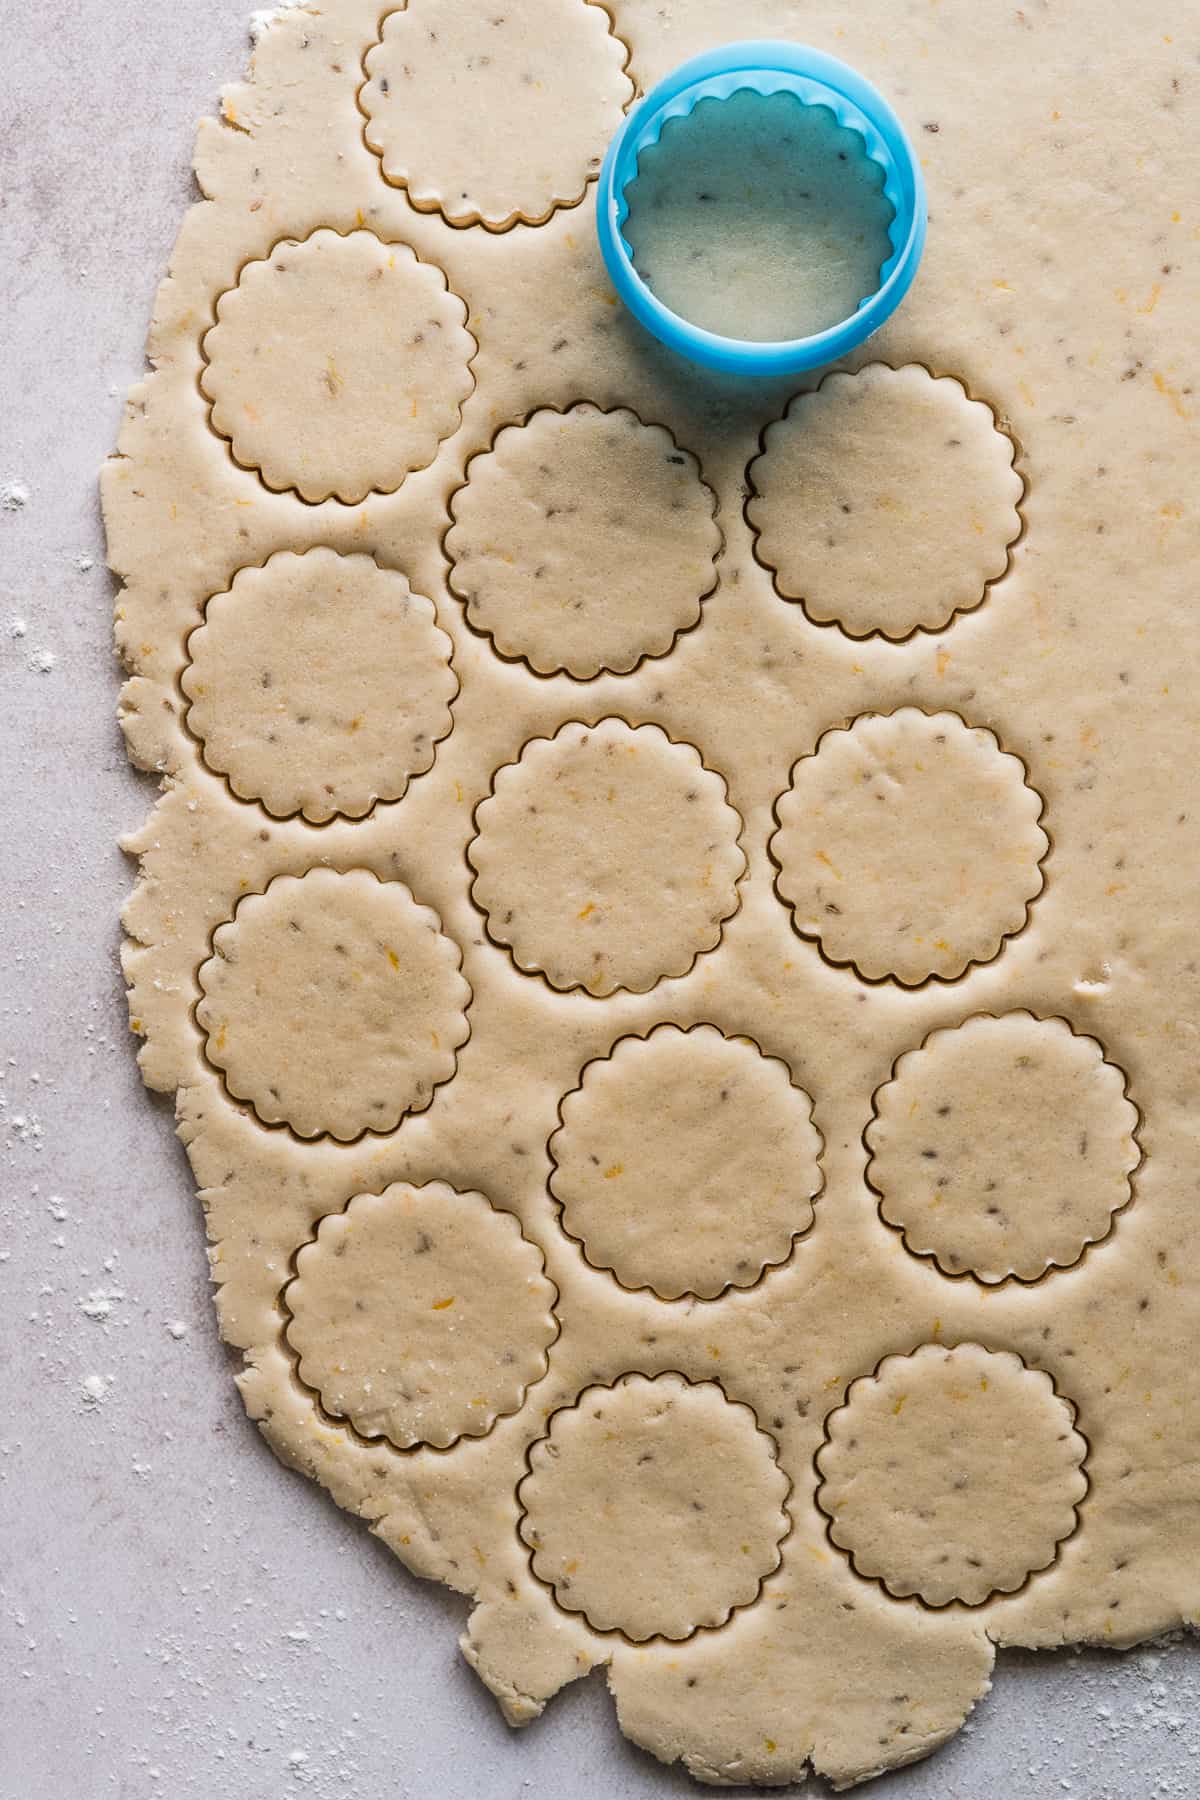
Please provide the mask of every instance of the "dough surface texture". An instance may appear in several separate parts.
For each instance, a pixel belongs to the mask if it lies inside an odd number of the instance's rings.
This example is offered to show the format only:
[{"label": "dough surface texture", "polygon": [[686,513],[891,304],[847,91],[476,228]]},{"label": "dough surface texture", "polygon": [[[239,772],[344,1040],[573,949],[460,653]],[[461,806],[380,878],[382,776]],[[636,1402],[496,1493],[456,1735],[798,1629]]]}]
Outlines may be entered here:
[{"label": "dough surface texture", "polygon": [[[161,784],[132,852],[123,962],[143,1079],[172,1100],[203,1208],[217,1312],[247,1410],[281,1460],[319,1483],[417,1574],[467,1596],[462,1652],[515,1726],[533,1720],[565,1685],[602,1667],[626,1737],[710,1784],[856,1783],[936,1750],[988,1691],[998,1646],[1131,1645],[1200,1621],[1196,1047],[1200,1005],[1195,603],[1200,553],[1200,86],[1196,24],[1179,5],[1003,6],[996,0],[496,0],[330,0],[279,9],[196,141],[197,178],[103,487],[128,754]],[[740,386],[681,366],[640,333],[608,284],[593,233],[597,160],[635,94],[717,42],[788,37],[848,61],[890,97],[919,150],[931,196],[929,246],[910,296],[870,345],[824,376]],[[997,1788],[978,1735],[967,1750],[972,1792]]]}]

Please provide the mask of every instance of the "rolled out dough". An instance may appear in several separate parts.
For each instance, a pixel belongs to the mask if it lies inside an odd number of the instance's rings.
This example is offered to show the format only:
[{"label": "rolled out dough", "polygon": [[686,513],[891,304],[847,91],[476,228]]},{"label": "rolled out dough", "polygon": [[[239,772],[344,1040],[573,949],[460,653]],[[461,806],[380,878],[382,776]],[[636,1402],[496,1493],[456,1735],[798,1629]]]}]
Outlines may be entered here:
[{"label": "rolled out dough", "polygon": [[[515,1725],[533,1719],[564,1684],[603,1664],[625,1733],[710,1783],[854,1782],[934,1750],[987,1690],[997,1645],[1129,1644],[1200,1619],[1196,1049],[1200,1024],[1198,726],[1200,21],[1183,3],[842,0],[407,0],[330,0],[281,12],[197,139],[199,185],[155,305],[149,357],[103,480],[130,756],[162,777],[125,918],[131,1019],[147,1084],[172,1095],[205,1212],[221,1333],[244,1353],[244,1403],[281,1459],[317,1479],[415,1570],[472,1598],[463,1650]],[[680,366],[638,333],[605,280],[590,219],[596,160],[634,92],[714,42],[750,35],[802,39],[851,62],[889,93],[917,143],[931,194],[930,246],[912,295],[880,336],[829,379],[739,388]]]}]

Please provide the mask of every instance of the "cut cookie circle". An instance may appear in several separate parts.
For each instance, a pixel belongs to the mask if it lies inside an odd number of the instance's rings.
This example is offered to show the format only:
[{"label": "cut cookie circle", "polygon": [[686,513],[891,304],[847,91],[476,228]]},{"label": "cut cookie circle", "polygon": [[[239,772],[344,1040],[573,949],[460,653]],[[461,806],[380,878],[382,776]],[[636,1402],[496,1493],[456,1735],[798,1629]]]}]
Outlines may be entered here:
[{"label": "cut cookie circle", "polygon": [[451,667],[451,639],[438,628],[433,602],[413,592],[404,576],[363,554],[346,556],[322,546],[300,554],[280,551],[264,565],[239,570],[227,591],[208,601],[204,623],[188,637],[189,664],[180,681],[189,704],[186,725],[201,744],[204,762],[243,800],[258,801],[276,818],[300,814],[317,824],[338,816],[360,819],[380,800],[402,799],[410,780],[432,767],[437,744],[450,733],[457,681]]},{"label": "cut cookie circle", "polygon": [[240,900],[233,918],[213,933],[213,954],[199,969],[200,1000],[195,1008],[208,1060],[222,1072],[231,1097],[250,1103],[264,1125],[286,1125],[302,1138],[327,1135],[348,1142],[365,1133],[393,1131],[405,1114],[428,1107],[436,1087],[454,1075],[458,1050],[469,1034],[466,1012],[472,993],[461,973],[461,952],[442,932],[439,919],[399,882],[382,882],[361,868],[344,874],[318,867],[300,877],[278,876],[265,891]]},{"label": "cut cookie circle", "polygon": [[629,52],[613,34],[607,11],[592,0],[507,0],[503,8],[464,6],[457,0],[407,0],[407,5],[384,16],[379,39],[366,53],[359,104],[366,117],[365,138],[389,183],[404,188],[418,211],[440,211],[450,224],[502,231],[518,223],[543,224],[558,207],[578,205],[598,174],[606,148],[635,90],[625,70]]},{"label": "cut cookie circle", "polygon": [[1015,467],[1016,447],[986,403],[971,398],[957,378],[932,375],[922,364],[894,368],[875,362],[854,373],[829,374],[815,390],[799,394],[764,435],[762,452],[749,466],[747,518],[756,535],[755,555],[770,570],[780,597],[800,603],[813,623],[837,625],[854,639],[877,635],[899,642],[917,630],[940,631],[961,611],[976,608],[1009,566],[1012,548],[1023,531],[1019,507],[1026,485]]},{"label": "cut cookie circle", "polygon": [[990,961],[1027,922],[1029,907],[1044,885],[1041,867],[1050,843],[1039,823],[1044,807],[1018,756],[1002,750],[992,731],[966,725],[955,713],[929,714],[908,706],[888,715],[868,714],[824,734],[814,752],[794,764],[789,788],[776,804],[777,829],[769,843],[779,897],[791,908],[796,932],[817,941],[827,959],[872,981],[892,978],[903,986],[958,978],[970,965]]},{"label": "cut cookie circle", "polygon": [[702,478],[699,464],[662,425],[645,425],[634,413],[581,403],[562,413],[548,408],[500,431],[490,449],[470,459],[466,484],[453,496],[445,549],[452,566],[449,586],[465,604],[469,624],[490,637],[501,656],[524,659],[539,675],[563,672],[588,680],[605,670],[623,674],[670,650],[679,633],[698,624],[702,601],[716,588],[716,560],[722,547],[714,494]]},{"label": "cut cookie circle", "polygon": [[477,834],[467,848],[468,861],[477,874],[471,892],[493,940],[509,949],[519,969],[542,974],[558,990],[581,988],[599,998],[622,988],[645,993],[663,978],[682,976],[721,939],[723,924],[739,907],[737,888],[747,863],[738,841],[741,819],[727,800],[724,780],[706,767],[694,746],[673,742],[658,725],[633,726],[613,716],[594,725],[570,721],[551,739],[533,740],[494,776],[492,792],[476,809]]},{"label": "cut cookie circle", "polygon": [[935,1030],[919,1048],[899,1057],[891,1079],[875,1093],[873,1117],[865,1133],[868,1182],[878,1195],[881,1217],[902,1234],[906,1247],[950,1275],[969,1273],[985,1283],[1037,1279],[1048,1271],[1076,1264],[1089,1245],[1108,1235],[1115,1215],[1132,1198],[1131,1175],[1140,1162],[1137,1109],[1127,1097],[1125,1074],[1108,1060],[1096,1039],[1075,1034],[1065,1020],[1018,1011],[999,1017],[978,1015],[951,1029]]},{"label": "cut cookie circle", "polygon": [[1078,1508],[1090,1484],[1083,1468],[1089,1445],[1075,1427],[1075,1408],[1058,1394],[1048,1374],[1028,1368],[1017,1355],[966,1342],[950,1348],[930,1342],[908,1355],[887,1356],[872,1375],[851,1383],[845,1403],[829,1415],[818,1457],[817,1505],[827,1518],[829,1539],[848,1555],[857,1575],[880,1582],[895,1598],[916,1597],[935,1609],[958,1601],[973,1607],[1020,1588],[1031,1575],[1048,1567],[1078,1523]]},{"label": "cut cookie circle", "polygon": [[548,1349],[558,1335],[555,1288],[545,1276],[543,1258],[511,1214],[496,1210],[480,1192],[460,1193],[440,1181],[417,1187],[402,1183],[355,1197],[344,1210],[321,1219],[315,1236],[295,1257],[296,1275],[283,1291],[287,1341],[298,1359],[297,1372],[331,1417],[348,1421],[362,1437],[387,1440],[400,1450],[426,1444],[443,1450],[465,1437],[481,1437],[523,1405],[528,1389],[548,1372]]},{"label": "cut cookie circle", "polygon": [[530,1566],[565,1611],[582,1614],[593,1630],[619,1632],[636,1643],[659,1637],[679,1642],[701,1629],[718,1626],[759,1597],[764,1580],[778,1568],[790,1521],[785,1507],[791,1484],[777,1462],[774,1440],[760,1428],[750,1407],[729,1400],[716,1382],[692,1383],[674,1372],[651,1378],[634,1372],[610,1386],[593,1386],[551,1417],[548,1431],[529,1450],[529,1472],[518,1486],[521,1537],[530,1550]]},{"label": "cut cookie circle", "polygon": [[307,502],[361,503],[371,492],[389,493],[434,460],[439,446],[459,426],[462,404],[475,386],[470,367],[477,345],[465,326],[467,311],[438,268],[420,260],[410,247],[359,229],[344,236],[324,227],[302,241],[283,240],[264,259],[250,262],[216,303],[216,320],[203,339],[202,391],[211,403],[212,430],[228,441],[235,461],[276,491],[294,490]]},{"label": "cut cookie circle", "polygon": [[728,1038],[710,1024],[684,1029],[664,1023],[644,1037],[628,1036],[583,1070],[580,1084],[560,1104],[561,1127],[550,1138],[551,1191],[561,1207],[561,1223],[593,1266],[609,1271],[627,1288],[652,1290],[661,1299],[714,1298],[732,1287],[749,1287],[769,1268],[787,1260],[795,1240],[811,1227],[821,1182],[820,1143],[808,1094],[793,1084],[787,1066],[745,1038]]}]

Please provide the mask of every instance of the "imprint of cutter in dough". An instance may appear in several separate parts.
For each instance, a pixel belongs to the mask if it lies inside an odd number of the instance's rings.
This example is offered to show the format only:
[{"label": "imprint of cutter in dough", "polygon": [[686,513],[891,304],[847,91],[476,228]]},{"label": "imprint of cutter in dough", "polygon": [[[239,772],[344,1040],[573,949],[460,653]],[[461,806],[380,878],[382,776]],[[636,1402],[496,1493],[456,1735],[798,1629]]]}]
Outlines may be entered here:
[{"label": "imprint of cutter in dough", "polygon": [[876,362],[852,374],[838,371],[792,401],[785,415],[766,430],[760,455],[750,464],[747,518],[756,534],[756,555],[772,574],[780,597],[800,602],[812,622],[839,625],[849,636],[903,640],[917,630],[940,631],[959,613],[978,606],[1009,566],[1011,550],[1022,531],[1023,479],[1014,466],[1016,449],[987,404],[968,396],[961,382],[914,364],[896,369]]},{"label": "imprint of cutter in dough", "polygon": [[459,687],[450,665],[451,641],[437,626],[433,603],[412,590],[401,572],[380,567],[368,554],[340,555],[324,546],[303,553],[279,552],[262,566],[241,569],[227,591],[208,601],[204,623],[188,639],[190,661],[180,681],[189,703],[187,727],[201,741],[204,760],[243,800],[258,800],[276,818],[301,814],[311,822],[366,815],[377,800],[402,799],[410,779],[427,771],[452,724],[450,705]]},{"label": "imprint of cutter in dough", "polygon": [[468,848],[475,904],[487,915],[489,936],[509,948],[519,969],[540,973],[557,989],[581,987],[598,998],[622,988],[644,993],[665,976],[681,976],[720,941],[723,923],[737,908],[737,885],[745,869],[737,814],[727,801],[724,780],[706,767],[694,746],[672,742],[657,725],[632,726],[612,716],[594,725],[569,721],[553,737],[526,744],[518,759],[497,771],[492,792],[476,809],[477,834]]},{"label": "imprint of cutter in dough", "polygon": [[234,459],[275,491],[295,490],[309,504],[331,499],[358,505],[372,492],[390,493],[433,460],[442,441],[458,429],[463,403],[474,387],[470,366],[477,344],[465,327],[466,309],[438,269],[421,260],[406,242],[386,242],[362,228],[345,236],[322,228],[303,241],[282,240],[265,259],[251,260],[216,304],[216,323],[205,333],[201,389],[211,403],[212,429],[228,440]]},{"label": "imprint of cutter in dough", "polygon": [[398,882],[381,882],[361,868],[343,874],[317,867],[301,877],[278,877],[264,893],[247,895],[213,937],[213,953],[198,972],[202,996],[196,1008],[208,1059],[222,1071],[231,1096],[251,1103],[263,1124],[287,1124],[302,1139],[326,1135],[349,1142],[367,1131],[390,1132],[407,1112],[428,1107],[436,1087],[454,1075],[458,1049],[468,1036],[466,1009],[471,999],[458,948],[442,932],[437,917]]},{"label": "imprint of cutter in dough", "polygon": [[[827,1418],[825,1440],[817,1455],[817,1504],[829,1522],[829,1539],[848,1556],[857,1575],[879,1581],[895,1598],[917,1597],[933,1608],[959,1601],[977,1607],[994,1595],[1010,1593],[1053,1562],[1060,1544],[1074,1531],[1088,1482],[1084,1467],[1088,1443],[1074,1427],[1076,1413],[1044,1371],[1030,1369],[1015,1355],[968,1342],[949,1347],[927,1342],[910,1354],[887,1356],[873,1374],[852,1383],[844,1403]],[[1023,1470],[1019,1485],[1011,1479],[1016,1464]]]},{"label": "imprint of cutter in dough", "polygon": [[471,459],[466,483],[451,500],[452,526],[445,539],[452,591],[464,601],[471,626],[487,634],[504,657],[523,658],[540,675],[564,671],[587,680],[606,670],[621,674],[670,650],[680,632],[698,624],[702,603],[717,585],[715,563],[723,541],[714,517],[716,499],[701,477],[698,462],[661,426],[644,424],[627,409],[608,413],[582,402],[563,414],[544,408],[523,424],[504,427],[489,450]]},{"label": "imprint of cutter in dough", "polygon": [[821,1183],[820,1140],[808,1095],[793,1084],[787,1067],[746,1038],[729,1038],[707,1023],[687,1030],[664,1023],[643,1038],[627,1037],[583,1070],[580,1084],[560,1104],[561,1125],[550,1140],[552,1193],[561,1206],[561,1224],[595,1267],[609,1270],[627,1287],[648,1289],[666,1300],[690,1294],[710,1300],[731,1287],[746,1287],[789,1256],[794,1240],[810,1228]]},{"label": "imprint of cutter in dough", "polygon": [[914,1254],[931,1258],[945,1275],[971,1274],[988,1284],[1015,1276],[1026,1282],[1077,1262],[1089,1245],[1108,1236],[1115,1215],[1131,1200],[1131,1175],[1142,1159],[1136,1137],[1138,1111],[1126,1095],[1125,1077],[1091,1036],[1077,1035],[1062,1018],[1038,1019],[1022,1010],[999,1017],[975,1015],[956,1027],[934,1031],[920,1047],[901,1056],[890,1079],[877,1092],[865,1139],[869,1154],[867,1179],[879,1197],[879,1212]]},{"label": "imprint of cutter in dough", "polygon": [[589,1387],[574,1405],[558,1410],[529,1453],[529,1471],[518,1487],[521,1532],[536,1577],[549,1585],[563,1611],[583,1614],[596,1631],[618,1631],[638,1643],[654,1637],[683,1640],[702,1627],[717,1627],[758,1598],[764,1580],[778,1568],[790,1521],[785,1506],[790,1483],[776,1460],[775,1447],[748,1407],[732,1402],[714,1380],[693,1384],[674,1372],[650,1378],[635,1372],[608,1386]]},{"label": "imprint of cutter in dough", "polygon": [[531,34],[526,6],[499,1],[464,5],[457,0],[411,0],[385,15],[379,39],[367,52],[359,105],[366,116],[365,137],[389,183],[404,188],[416,209],[439,212],[454,226],[482,225],[499,232],[517,223],[541,224],[560,206],[576,206],[598,174],[606,147],[633,93],[626,47],[612,34],[607,11],[593,0],[537,0],[536,28]]},{"label": "imprint of cutter in dough", "polygon": [[1027,921],[1029,906],[1043,888],[1042,862],[1050,846],[1039,822],[1044,806],[1018,758],[1001,750],[992,732],[967,726],[958,716],[906,707],[891,715],[868,714],[824,734],[813,753],[794,764],[790,785],[775,806],[778,826],[769,844],[780,898],[791,908],[796,931],[817,941],[828,959],[872,981],[890,978],[905,986],[959,977],[971,964],[990,961]]},{"label": "imprint of cutter in dough", "polygon": [[544,1377],[558,1325],[553,1312],[555,1290],[544,1274],[542,1254],[524,1237],[514,1216],[494,1209],[485,1197],[434,1182],[418,1187],[403,1183],[355,1197],[345,1210],[322,1218],[313,1240],[298,1251],[295,1275],[284,1291],[287,1342],[297,1356],[299,1379],[316,1392],[327,1415],[348,1421],[363,1438],[384,1438],[401,1450],[422,1444],[445,1449],[464,1437],[485,1436],[499,1418],[518,1412],[531,1385]]}]

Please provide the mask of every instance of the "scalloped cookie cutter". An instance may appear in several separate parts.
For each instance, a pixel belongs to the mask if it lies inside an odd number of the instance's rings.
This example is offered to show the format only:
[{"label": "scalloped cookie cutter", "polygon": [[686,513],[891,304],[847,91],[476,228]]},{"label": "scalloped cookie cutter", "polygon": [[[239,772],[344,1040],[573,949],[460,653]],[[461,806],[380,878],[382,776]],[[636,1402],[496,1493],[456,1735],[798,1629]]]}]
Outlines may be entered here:
[{"label": "scalloped cookie cutter", "polygon": [[[620,298],[638,321],[665,346],[704,366],[735,374],[769,377],[816,369],[841,359],[877,331],[894,312],[912,284],[924,249],[927,224],[926,192],[919,162],[898,117],[878,90],[847,64],[807,46],[772,40],[749,40],[725,45],[684,62],[650,91],[628,116],[610,144],[600,175],[597,199],[597,231],[606,267]],[[866,156],[884,171],[883,193],[893,212],[888,232],[893,251],[882,266],[877,287],[850,316],[813,336],[762,343],[727,337],[693,324],[662,303],[635,269],[632,250],[623,233],[641,154],[658,142],[668,121],[688,116],[702,99],[727,99],[747,89],[764,96],[791,92],[805,105],[827,107],[839,125],[861,136]]]}]

